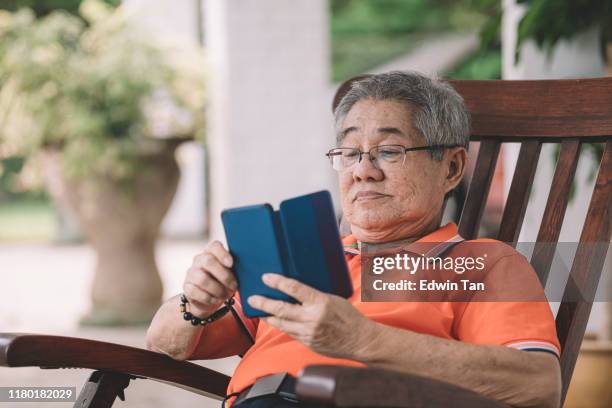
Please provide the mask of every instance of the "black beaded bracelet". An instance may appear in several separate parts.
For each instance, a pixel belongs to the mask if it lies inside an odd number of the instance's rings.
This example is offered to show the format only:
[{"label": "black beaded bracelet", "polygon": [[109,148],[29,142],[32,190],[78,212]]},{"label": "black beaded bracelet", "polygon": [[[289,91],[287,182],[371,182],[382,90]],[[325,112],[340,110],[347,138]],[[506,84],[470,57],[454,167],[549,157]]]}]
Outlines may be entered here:
[{"label": "black beaded bracelet", "polygon": [[224,306],[213,313],[207,317],[203,318],[199,318],[193,315],[193,314],[186,310],[186,306],[189,302],[183,293],[180,298],[180,310],[183,315],[183,320],[190,321],[193,326],[204,325],[211,323],[219,319],[225,315],[229,311],[231,307],[235,302],[233,298],[228,299],[224,302]]}]

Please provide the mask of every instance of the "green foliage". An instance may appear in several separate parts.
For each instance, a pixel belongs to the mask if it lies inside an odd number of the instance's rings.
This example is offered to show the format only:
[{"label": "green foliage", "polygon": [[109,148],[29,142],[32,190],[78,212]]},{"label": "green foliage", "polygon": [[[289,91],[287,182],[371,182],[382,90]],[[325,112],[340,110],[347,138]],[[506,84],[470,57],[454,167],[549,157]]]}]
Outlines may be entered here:
[{"label": "green foliage", "polygon": [[332,33],[337,34],[362,34],[366,33],[387,34],[407,33],[421,31],[441,30],[450,26],[448,15],[443,8],[433,7],[428,0],[378,0],[374,1],[352,0],[336,1],[332,0]]},{"label": "green foliage", "polygon": [[[51,13],[52,12],[58,10],[64,10],[73,14],[78,15],[79,6],[84,0],[4,0],[0,6],[0,9],[3,9],[11,11],[16,11],[22,8],[28,8],[32,10],[38,18]],[[122,0],[104,0],[105,3],[114,6],[118,6]]]},{"label": "green foliage", "polygon": [[[377,65],[408,52],[431,33],[449,31],[472,31],[480,27],[490,37],[485,48],[499,48],[499,26],[494,26],[492,30],[489,15],[500,15],[501,4],[500,0],[331,0],[331,22],[332,76],[334,81],[340,81],[368,70]],[[476,62],[471,63],[472,68],[466,68],[474,74],[481,70],[489,76],[497,75],[489,66],[480,68],[476,67],[480,62],[494,66],[493,60],[476,56]]]},{"label": "green foliage", "polygon": [[427,0],[331,0],[332,79],[337,82],[368,70],[377,65],[407,52],[424,37],[423,33],[448,29],[450,25],[448,13],[442,7],[433,7]]},{"label": "green foliage", "polygon": [[424,37],[420,34],[405,33],[391,36],[376,34],[364,34],[344,35],[336,36],[332,48],[332,59],[333,63],[332,81],[341,81],[368,70],[383,62],[408,52]]},{"label": "green foliage", "polygon": [[486,49],[482,49],[474,55],[470,57],[452,71],[447,74],[446,77],[452,79],[477,79],[481,80],[488,79],[501,79],[501,50],[498,48],[490,48]]},{"label": "green foliage", "polygon": [[25,191],[20,182],[19,176],[23,168],[24,162],[24,158],[20,157],[10,157],[0,161],[0,203],[8,201],[13,201],[17,199],[40,199],[44,198],[44,194],[42,190],[36,189],[28,189]]},{"label": "green foliage", "polygon": [[163,139],[202,137],[205,97],[204,64],[201,51],[184,48],[160,47],[148,39],[149,35],[128,24],[121,8],[114,10],[100,1],[87,0],[80,5],[81,19],[60,10],[36,20],[33,11],[24,8],[16,13],[0,12],[0,157],[28,157],[28,163],[35,162],[36,154],[44,149],[59,149],[63,151],[64,167],[68,175],[82,177],[96,173],[119,179],[129,177],[133,174],[143,153],[167,146]]},{"label": "green foliage", "polygon": [[[526,11],[518,24],[515,54],[515,63],[519,62],[521,50],[527,40],[533,39],[540,48],[550,54],[557,43],[562,40],[569,40],[582,31],[592,27],[599,27],[603,57],[606,58],[605,45],[612,40],[612,0],[517,0],[518,4],[526,5]],[[441,5],[445,3],[449,6],[474,8],[487,18],[480,28],[481,48],[486,49],[499,44],[500,37],[502,10],[502,1],[498,0],[433,0]]]},{"label": "green foliage", "polygon": [[595,26],[599,27],[600,36],[602,45],[602,56],[606,55],[603,49],[608,41],[612,41],[612,1],[608,0],[517,0],[517,3],[525,4],[528,8],[518,26],[517,43],[515,54],[515,59],[518,63],[520,56],[520,51],[526,40],[533,39],[540,48],[545,50],[550,54],[555,45],[561,40],[569,40],[581,31]]},{"label": "green foliage", "polygon": [[469,16],[460,27],[464,27],[479,30],[481,44],[483,49],[493,49],[500,48],[501,42],[501,28],[502,6],[502,0],[432,0],[434,4],[452,11],[453,15],[458,16],[466,14]]}]

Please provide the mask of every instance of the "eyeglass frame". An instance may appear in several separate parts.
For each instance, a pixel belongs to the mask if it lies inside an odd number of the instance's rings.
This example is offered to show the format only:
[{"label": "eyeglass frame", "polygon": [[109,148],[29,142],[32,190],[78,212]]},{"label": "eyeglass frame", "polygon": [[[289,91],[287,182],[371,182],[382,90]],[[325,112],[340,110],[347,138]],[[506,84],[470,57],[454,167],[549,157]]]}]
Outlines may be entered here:
[{"label": "eyeglass frame", "polygon": [[[342,153],[338,151],[335,155],[331,151],[343,149],[348,150],[356,150],[359,154],[359,158],[356,162],[345,168],[345,169],[351,167],[356,164],[361,162],[363,154],[367,154],[370,160],[373,164],[376,163],[373,159],[371,155],[372,150],[391,146],[396,147],[400,147],[405,150],[403,153],[404,155],[402,163],[402,167],[404,165],[406,157],[406,153],[413,151],[431,150],[451,148],[464,147],[466,146],[460,144],[446,145],[435,145],[412,147],[406,147],[402,145],[398,144],[391,144],[387,145],[380,145],[376,146],[368,151],[362,151],[358,148],[344,147],[337,147],[331,149],[324,155],[329,158],[333,169],[333,157]],[[379,169],[381,167],[375,166]]]}]

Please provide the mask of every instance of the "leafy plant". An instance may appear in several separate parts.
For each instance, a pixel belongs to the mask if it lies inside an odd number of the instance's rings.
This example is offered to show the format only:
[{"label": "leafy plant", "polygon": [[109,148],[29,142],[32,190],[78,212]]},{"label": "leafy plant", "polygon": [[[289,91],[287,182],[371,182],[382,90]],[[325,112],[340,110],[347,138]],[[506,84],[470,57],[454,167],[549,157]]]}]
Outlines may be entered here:
[{"label": "leafy plant", "polygon": [[63,153],[65,171],[70,176],[81,177],[100,173],[119,180],[133,175],[143,154],[167,146],[163,139],[203,138],[205,91],[204,64],[202,52],[183,47],[159,46],[131,24],[121,7],[115,10],[98,0],[85,0],[80,7],[80,18],[62,11],[56,11],[38,20],[30,9],[22,9],[16,13],[0,12],[0,157],[26,156],[29,162],[35,161],[37,152],[47,149],[60,149]]},{"label": "leafy plant", "polygon": [[[591,27],[598,27],[601,41],[602,55],[606,59],[605,45],[612,40],[612,1],[608,0],[516,0],[517,4],[525,5],[526,10],[518,25],[515,53],[515,63],[519,63],[521,50],[527,40],[533,39],[540,48],[546,51],[549,55],[559,41],[571,39],[577,34]],[[498,0],[462,0],[454,4],[469,7],[475,7],[487,16],[487,21],[481,27],[481,48],[489,48],[492,43],[499,42],[501,28],[502,2]],[[435,0],[445,2],[450,0]]]},{"label": "leafy plant", "polygon": [[592,27],[598,27],[602,49],[602,56],[606,59],[605,45],[612,40],[612,1],[608,0],[517,0],[517,3],[526,5],[527,9],[518,26],[517,41],[514,61],[518,62],[520,58],[520,51],[526,40],[533,39],[540,48],[545,50],[550,54],[557,43],[561,40],[569,40],[578,33]]}]

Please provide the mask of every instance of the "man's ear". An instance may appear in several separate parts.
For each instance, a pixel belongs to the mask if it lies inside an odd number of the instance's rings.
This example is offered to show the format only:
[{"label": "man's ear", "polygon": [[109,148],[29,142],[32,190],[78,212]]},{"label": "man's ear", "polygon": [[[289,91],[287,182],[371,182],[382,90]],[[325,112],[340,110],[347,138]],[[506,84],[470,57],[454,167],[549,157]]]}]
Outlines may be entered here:
[{"label": "man's ear", "polygon": [[467,152],[465,148],[461,147],[457,148],[451,149],[448,152],[448,169],[445,182],[446,184],[446,192],[452,191],[461,181],[463,177],[465,171],[467,159]]}]

